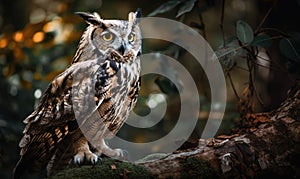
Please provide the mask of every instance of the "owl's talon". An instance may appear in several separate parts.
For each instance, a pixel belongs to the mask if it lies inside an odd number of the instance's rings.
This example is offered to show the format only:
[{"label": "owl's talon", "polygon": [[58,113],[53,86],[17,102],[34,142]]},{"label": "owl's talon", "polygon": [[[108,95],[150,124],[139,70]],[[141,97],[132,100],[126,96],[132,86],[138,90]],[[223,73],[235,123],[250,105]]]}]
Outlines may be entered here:
[{"label": "owl's talon", "polygon": [[126,159],[128,156],[128,151],[122,149],[116,148],[118,149],[112,149],[115,150],[117,152],[117,156],[115,156],[121,159]]},{"label": "owl's talon", "polygon": [[95,148],[97,148],[97,152],[95,153],[99,154],[97,153],[101,154],[102,153],[107,156],[110,157],[118,159],[123,160],[127,159],[128,155],[128,152],[125,150],[119,148],[113,149],[112,149],[108,146],[107,145],[104,140],[105,139],[101,139],[99,143],[99,146]]},{"label": "owl's talon", "polygon": [[98,158],[98,162],[102,162],[102,159],[99,155]]},{"label": "owl's talon", "polygon": [[91,162],[94,166],[97,162],[99,160],[96,158],[95,158],[91,160]]},{"label": "owl's talon", "polygon": [[93,165],[97,163],[98,159],[98,156],[95,154],[91,152],[90,153],[86,153],[86,159],[93,164]]},{"label": "owl's talon", "polygon": [[98,155],[97,155],[93,153],[87,148],[81,148],[81,150],[75,155],[73,159],[75,164],[81,165],[79,164],[81,164],[85,161],[94,165],[98,162]]},{"label": "owl's talon", "polygon": [[79,165],[83,163],[84,158],[84,154],[81,152],[75,155],[73,161],[74,159],[74,164],[75,164]]},{"label": "owl's talon", "polygon": [[98,162],[98,156],[96,154],[92,153],[91,153],[89,157],[89,161],[94,165]]},{"label": "owl's talon", "polygon": [[124,160],[128,158],[128,151],[118,148],[116,149],[111,149],[109,155],[109,156],[117,159]]}]

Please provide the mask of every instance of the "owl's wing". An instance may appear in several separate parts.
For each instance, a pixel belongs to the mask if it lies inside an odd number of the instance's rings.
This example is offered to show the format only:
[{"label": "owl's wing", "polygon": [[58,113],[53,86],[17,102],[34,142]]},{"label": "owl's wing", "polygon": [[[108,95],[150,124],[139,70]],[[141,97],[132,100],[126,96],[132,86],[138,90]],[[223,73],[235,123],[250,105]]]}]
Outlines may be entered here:
[{"label": "owl's wing", "polygon": [[45,92],[36,110],[23,121],[27,124],[24,130],[24,135],[19,144],[21,148],[20,155],[22,156],[14,170],[15,179],[19,177],[26,171],[32,172],[39,171],[45,167],[57,149],[58,144],[65,142],[64,140],[78,129],[78,122],[76,118],[84,118],[89,116],[102,103],[103,97],[107,92],[110,87],[110,77],[113,70],[105,61],[99,65],[99,60],[96,59],[74,64],[54,79]]},{"label": "owl's wing", "polygon": [[51,158],[56,149],[57,144],[61,142],[72,130],[76,130],[77,126],[72,109],[71,94],[68,89],[71,89],[72,77],[72,73],[69,69],[64,72],[57,77],[56,77],[46,90],[36,110],[23,121],[26,125],[23,132],[24,134],[18,146],[21,148],[20,155],[21,157],[14,170],[14,178],[20,178],[24,172],[35,172],[43,169]]}]

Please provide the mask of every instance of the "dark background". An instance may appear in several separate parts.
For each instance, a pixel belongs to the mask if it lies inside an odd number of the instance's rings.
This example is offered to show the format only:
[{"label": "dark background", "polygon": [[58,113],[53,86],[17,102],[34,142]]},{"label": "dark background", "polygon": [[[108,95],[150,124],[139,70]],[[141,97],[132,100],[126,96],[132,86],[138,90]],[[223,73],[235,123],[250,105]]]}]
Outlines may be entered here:
[{"label": "dark background", "polygon": [[[68,66],[75,52],[80,36],[87,25],[73,13],[79,11],[97,12],[104,18],[126,19],[128,12],[141,8],[144,17],[148,15],[166,1],[154,0],[150,1],[142,0],[127,1],[121,0],[54,0],[50,1],[44,0],[1,0],[0,5],[0,126],[0,178],[9,178],[13,167],[18,158],[19,149],[18,145],[24,126],[22,122],[34,109],[39,100],[34,92],[44,91],[50,81]],[[262,26],[275,29],[286,34],[299,32],[299,24],[300,10],[299,1],[294,0],[277,2],[273,0],[231,0],[225,2],[224,25],[224,33],[227,38],[235,34],[235,22],[240,19],[246,22],[254,29],[258,26],[269,9],[274,5],[274,7]],[[257,75],[257,90],[264,102],[263,106],[256,100],[254,108],[255,112],[268,111],[274,109],[285,99],[287,90],[291,87],[297,78],[295,64],[281,54],[279,47],[279,40],[275,39],[270,47],[264,49],[270,60],[261,61],[262,65],[258,66]],[[169,106],[166,114],[160,123],[146,132],[139,129],[133,130],[126,125],[119,133],[135,142],[144,142],[158,138],[167,133],[176,123],[179,102],[176,90],[172,90],[172,85],[165,87],[160,83],[155,82],[156,76],[144,76],[142,89],[138,105],[135,111],[143,115],[150,111],[146,101],[151,93],[161,93],[165,95]],[[209,88],[206,78],[199,64],[189,58],[193,58],[177,49],[179,60],[189,71],[198,85],[201,103],[201,109],[199,109],[199,122],[191,138],[197,138],[201,136],[201,130],[207,118],[210,107]],[[206,39],[215,51],[223,42],[222,32],[220,28],[221,11],[222,5],[221,1],[208,1],[200,0],[196,2],[202,8],[201,15],[205,29],[197,29]],[[233,128],[239,128],[239,118],[240,114],[237,105],[238,101],[228,80],[228,99],[225,116],[219,133],[229,134]],[[195,8],[183,17],[175,18],[178,7],[168,12],[155,15],[181,21],[190,26],[194,22],[200,23],[199,16],[199,10]],[[240,95],[245,88],[248,78],[248,72],[235,67],[231,72],[232,80],[237,91]],[[167,50],[170,43],[146,40],[143,45],[143,53]],[[247,62],[242,60],[237,62],[242,66]],[[172,57],[177,53],[171,52]],[[276,32],[269,34],[276,36]]]}]

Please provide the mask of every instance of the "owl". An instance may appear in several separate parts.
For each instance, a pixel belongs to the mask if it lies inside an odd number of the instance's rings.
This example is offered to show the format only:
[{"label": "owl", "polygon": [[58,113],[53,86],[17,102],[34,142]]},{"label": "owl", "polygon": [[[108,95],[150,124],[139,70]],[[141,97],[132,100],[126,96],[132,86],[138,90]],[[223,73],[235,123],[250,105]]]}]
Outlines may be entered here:
[{"label": "owl", "polygon": [[104,141],[115,135],[127,119],[130,112],[136,103],[140,86],[140,65],[141,43],[141,34],[139,26],[139,21],[141,14],[140,10],[128,13],[128,20],[104,20],[96,13],[91,14],[82,12],[76,13],[87,22],[88,26],[82,36],[71,65],[51,82],[44,93],[36,110],[23,121],[26,125],[23,134],[24,134],[19,144],[20,150],[20,158],[14,169],[14,178],[22,178],[26,173],[37,172],[47,168],[47,175],[50,176],[63,169],[71,163],[82,164],[84,161],[95,165],[102,153],[108,156],[120,158],[124,157],[124,151],[121,149],[111,149]]}]

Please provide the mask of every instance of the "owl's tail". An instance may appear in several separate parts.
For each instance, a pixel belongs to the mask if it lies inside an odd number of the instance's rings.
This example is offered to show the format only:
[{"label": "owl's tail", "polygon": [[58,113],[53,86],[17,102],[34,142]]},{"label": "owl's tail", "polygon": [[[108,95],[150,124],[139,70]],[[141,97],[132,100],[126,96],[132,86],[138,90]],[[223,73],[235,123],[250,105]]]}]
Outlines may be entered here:
[{"label": "owl's tail", "polygon": [[29,163],[23,160],[23,157],[20,158],[20,159],[13,170],[13,173],[12,178],[15,179],[19,179],[23,177],[21,176],[25,176],[28,171],[27,170],[27,166],[28,168],[27,163]]},{"label": "owl's tail", "polygon": [[[47,164],[50,160],[55,151],[55,148],[51,150],[47,151],[47,153],[46,154],[41,156],[41,153],[37,147],[38,146],[30,146],[24,155],[21,155],[21,156],[13,171],[13,179],[27,178],[27,174],[32,173],[40,172],[45,168]],[[34,152],[33,153],[34,150],[38,150]]]},{"label": "owl's tail", "polygon": [[34,173],[39,172],[45,168],[47,165],[47,175],[50,176],[65,168],[66,166],[70,164],[71,161],[74,154],[70,137],[68,136],[61,142],[57,145],[54,150],[50,151],[48,151],[47,157],[44,157],[39,159],[35,158],[34,159],[32,155],[23,155],[18,162],[13,170],[13,173],[12,178],[14,179],[18,179],[27,178],[26,175]]},{"label": "owl's tail", "polygon": [[13,178],[17,179],[21,178],[25,178],[26,174],[29,173],[39,172],[43,170],[46,166],[49,161],[54,153],[56,149],[55,144],[49,145],[49,141],[51,136],[47,137],[48,136],[43,133],[33,137],[32,140],[29,136],[24,135],[19,145],[21,148],[20,154],[20,158],[13,171]]},{"label": "owl's tail", "polygon": [[[60,148],[65,147],[67,147],[63,149],[65,150],[70,147],[70,143],[66,143],[63,141],[64,142],[58,144],[57,143],[58,147],[56,147],[51,150],[47,151],[46,155],[41,156],[37,155],[35,155],[39,153],[34,153],[30,147],[29,153],[26,152],[25,154],[21,156],[18,162],[13,170],[13,177],[11,178],[16,179],[27,178],[28,176],[27,177],[28,174],[39,173],[44,170],[45,171],[46,166],[53,163],[53,159],[55,155],[55,165],[56,164],[64,157],[60,156],[57,156],[58,154],[57,150],[60,149],[59,151],[60,151],[64,150]],[[32,147],[37,150],[38,150],[37,147]],[[61,165],[59,167],[63,168]],[[62,161],[66,161],[65,159]],[[53,168],[53,167],[54,166],[50,167]]]},{"label": "owl's tail", "polygon": [[[50,129],[47,133],[42,133],[33,137],[29,137],[25,134],[21,140],[19,145],[21,148],[20,155],[21,157],[13,171],[13,178],[16,179],[25,178],[26,174],[40,172],[47,167],[48,176],[49,174],[53,174],[67,166],[74,155],[74,152],[72,146],[73,140],[74,135],[78,133],[81,134],[80,129],[79,132],[75,132],[70,134],[68,129],[67,131],[65,127],[59,126],[52,133]],[[71,124],[70,124],[68,128],[69,129]]]}]

